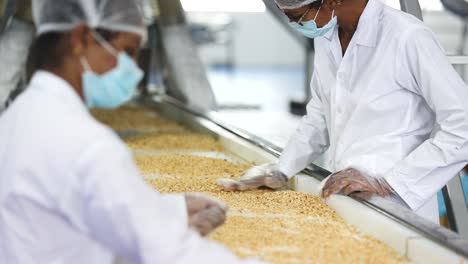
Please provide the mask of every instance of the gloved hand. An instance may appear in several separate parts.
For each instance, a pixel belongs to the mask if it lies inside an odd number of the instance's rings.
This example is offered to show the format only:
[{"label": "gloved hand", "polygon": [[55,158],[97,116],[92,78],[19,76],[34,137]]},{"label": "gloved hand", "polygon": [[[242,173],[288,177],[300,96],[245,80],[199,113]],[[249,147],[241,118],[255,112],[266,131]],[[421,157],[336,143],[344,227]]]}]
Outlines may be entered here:
[{"label": "gloved hand", "polygon": [[273,189],[278,189],[283,188],[287,186],[288,179],[286,175],[279,171],[278,164],[263,164],[265,165],[256,166],[248,170],[243,174],[239,180],[227,179],[220,179],[217,181],[218,185],[222,186],[225,191],[234,191],[238,190],[240,191],[251,190],[256,189],[260,187],[267,187]]},{"label": "gloved hand", "polygon": [[333,194],[342,194],[348,196],[355,197],[367,200],[374,195],[378,195],[382,197],[385,197],[396,194],[389,184],[382,178],[373,178],[353,168],[349,168],[336,173],[330,176],[322,189],[321,197],[327,198]]},{"label": "gloved hand", "polygon": [[188,217],[188,222],[189,226],[195,229],[203,236],[207,235],[225,222],[226,217],[226,213],[228,209],[227,205],[220,201],[216,199],[206,196],[202,194],[194,193],[189,194],[185,194],[185,199],[187,207]]}]

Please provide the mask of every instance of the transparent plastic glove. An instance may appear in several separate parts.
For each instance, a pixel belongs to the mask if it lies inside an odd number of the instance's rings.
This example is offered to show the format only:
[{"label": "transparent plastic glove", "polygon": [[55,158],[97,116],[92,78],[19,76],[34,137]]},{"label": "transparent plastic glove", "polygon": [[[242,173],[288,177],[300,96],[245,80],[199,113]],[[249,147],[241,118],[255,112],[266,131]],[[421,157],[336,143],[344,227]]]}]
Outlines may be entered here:
[{"label": "transparent plastic glove", "polygon": [[383,178],[377,178],[371,177],[353,168],[349,168],[331,175],[327,180],[322,189],[321,197],[327,198],[333,194],[341,194],[362,199],[367,200],[374,195],[377,195],[382,197],[386,197],[397,194]]},{"label": "transparent plastic glove", "polygon": [[194,193],[185,194],[185,199],[187,207],[189,226],[197,230],[200,234],[204,236],[210,233],[225,222],[226,217],[226,213],[228,209],[227,205],[222,202],[218,200],[202,194]]},{"label": "transparent plastic glove", "polygon": [[279,171],[278,164],[263,164],[265,165],[256,166],[248,170],[243,174],[239,180],[227,179],[220,179],[217,181],[218,185],[222,186],[225,191],[243,191],[257,189],[260,187],[267,187],[272,189],[276,189],[285,188],[287,185],[288,179],[286,175]]}]

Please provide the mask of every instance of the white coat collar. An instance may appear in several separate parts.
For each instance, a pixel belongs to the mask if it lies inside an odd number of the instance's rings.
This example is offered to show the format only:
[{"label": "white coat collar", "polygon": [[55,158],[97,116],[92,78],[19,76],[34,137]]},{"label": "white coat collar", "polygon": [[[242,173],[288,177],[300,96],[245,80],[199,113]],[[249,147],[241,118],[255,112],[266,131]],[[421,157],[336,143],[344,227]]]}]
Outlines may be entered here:
[{"label": "white coat collar", "polygon": [[63,79],[56,75],[50,72],[41,70],[34,73],[29,86],[33,89],[40,89],[44,92],[49,93],[59,98],[64,103],[72,107],[88,112],[87,108],[81,98],[69,83]]},{"label": "white coat collar", "polygon": [[[383,13],[384,4],[379,0],[369,0],[359,20],[357,30],[355,34],[356,42],[359,45],[370,47],[375,47],[377,43],[378,33],[379,29],[378,25],[380,24],[381,17]],[[335,26],[335,28],[327,33],[323,36],[331,42],[335,36],[339,35],[334,33],[338,30],[338,26]]]}]

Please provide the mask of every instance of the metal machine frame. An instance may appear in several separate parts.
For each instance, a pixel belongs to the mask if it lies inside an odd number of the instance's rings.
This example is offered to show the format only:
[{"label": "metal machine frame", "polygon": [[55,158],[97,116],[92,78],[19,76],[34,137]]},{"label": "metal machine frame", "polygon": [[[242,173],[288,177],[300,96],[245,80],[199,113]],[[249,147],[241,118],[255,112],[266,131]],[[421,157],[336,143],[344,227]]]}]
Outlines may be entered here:
[{"label": "metal machine frame", "polygon": [[[217,109],[216,101],[210,84],[207,78],[205,69],[198,55],[195,44],[192,40],[187,26],[184,12],[180,1],[176,0],[152,0],[153,8],[157,5],[159,16],[157,19],[157,23],[151,27],[153,33],[158,33],[162,34],[155,39],[153,35],[149,38],[154,40],[152,44],[153,52],[153,60],[156,58],[163,58],[163,66],[160,62],[154,63],[150,62],[150,73],[157,74],[162,71],[165,75],[166,85],[172,88],[168,92],[173,96],[193,107],[208,111]],[[171,74],[166,73],[171,72]]]},{"label": "metal machine frame", "polygon": [[10,22],[16,10],[16,0],[4,0],[3,2],[2,0],[3,8],[3,14],[0,14],[0,34],[3,32]]},{"label": "metal machine frame", "polygon": [[400,6],[401,10],[407,13],[411,14],[421,20],[423,20],[422,11],[418,0],[400,0]]},{"label": "metal machine frame", "polygon": [[461,174],[460,174],[451,180],[443,190],[444,194],[444,200],[446,201],[446,205],[450,224],[453,229],[466,239],[468,239],[468,206],[465,199],[463,187],[462,183]]},{"label": "metal machine frame", "polygon": [[[464,23],[463,25],[462,34],[459,45],[458,50],[458,55],[464,55],[466,50],[465,46],[468,34],[468,2],[461,0],[440,0],[445,8],[462,19]],[[466,77],[466,66],[465,66],[468,62],[463,63],[457,63],[457,68],[460,72],[460,73],[464,80]]]}]

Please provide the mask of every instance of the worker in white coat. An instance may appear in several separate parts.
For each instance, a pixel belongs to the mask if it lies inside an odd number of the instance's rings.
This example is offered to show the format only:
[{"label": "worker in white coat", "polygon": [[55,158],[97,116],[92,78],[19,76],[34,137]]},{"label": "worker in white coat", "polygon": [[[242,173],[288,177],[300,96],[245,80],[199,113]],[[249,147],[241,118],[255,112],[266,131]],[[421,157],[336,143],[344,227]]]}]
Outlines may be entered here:
[{"label": "worker in white coat", "polygon": [[256,167],[238,181],[226,180],[218,181],[228,190],[246,190],[264,186],[275,188],[284,187],[289,179],[302,170],[328,149],[330,154],[329,169],[335,173],[329,177],[322,190],[322,197],[328,197],[333,194],[343,194],[367,199],[376,195],[397,201],[430,220],[438,222],[436,193],[465,166],[468,158],[468,88],[449,63],[441,46],[432,32],[421,21],[410,15],[394,9],[377,0],[276,0],[277,5],[290,20],[291,27],[308,37],[315,39],[315,62],[311,85],[313,96],[307,107],[307,113],[282,153],[279,164]]},{"label": "worker in white coat", "polygon": [[132,263],[241,263],[239,259],[222,246],[202,238],[225,221],[227,207],[219,201],[198,194],[162,195],[147,185],[139,174],[129,151],[115,133],[95,120],[86,107],[114,108],[127,101],[133,93],[143,74],[135,62],[141,42],[146,38],[146,29],[141,12],[142,8],[139,0],[33,0],[33,11],[38,35],[33,46],[35,72],[27,89],[0,117],[0,263],[17,264],[86,263],[107,264],[117,259]]}]

